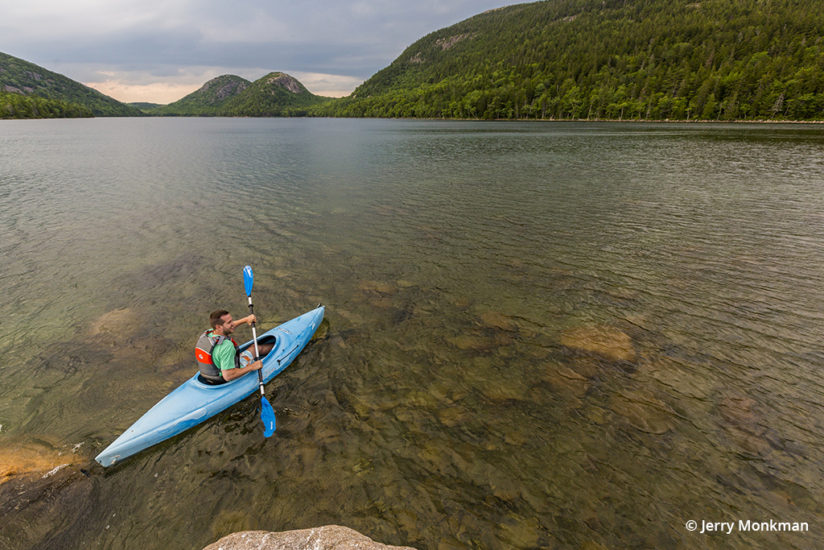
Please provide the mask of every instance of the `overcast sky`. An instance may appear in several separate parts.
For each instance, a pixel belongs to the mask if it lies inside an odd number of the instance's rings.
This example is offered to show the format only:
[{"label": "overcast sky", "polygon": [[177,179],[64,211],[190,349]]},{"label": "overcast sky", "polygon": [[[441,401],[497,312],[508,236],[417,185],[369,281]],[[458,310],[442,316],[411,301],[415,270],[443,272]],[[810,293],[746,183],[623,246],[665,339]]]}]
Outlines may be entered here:
[{"label": "overcast sky", "polygon": [[124,102],[142,101],[169,103],[187,95],[215,76],[232,73],[254,81],[272,71],[284,71],[296,77],[316,95],[347,96],[356,86],[393,61],[406,47],[427,34],[492,8],[518,3],[505,0],[302,0],[0,0],[0,52],[15,56],[88,85]]}]

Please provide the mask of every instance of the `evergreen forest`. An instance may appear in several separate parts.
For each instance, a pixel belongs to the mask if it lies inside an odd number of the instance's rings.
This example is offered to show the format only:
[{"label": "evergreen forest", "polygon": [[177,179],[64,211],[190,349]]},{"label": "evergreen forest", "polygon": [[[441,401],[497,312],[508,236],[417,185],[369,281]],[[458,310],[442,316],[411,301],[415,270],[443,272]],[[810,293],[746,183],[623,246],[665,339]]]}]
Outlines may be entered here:
[{"label": "evergreen forest", "polygon": [[824,12],[819,1],[810,0],[549,0],[491,10],[426,36],[406,49],[393,63],[370,78],[349,97],[325,105],[314,113],[336,116],[508,119],[605,119],[736,120],[824,120]]},{"label": "evergreen forest", "polygon": [[0,92],[0,118],[5,119],[40,118],[70,118],[93,117],[92,109],[76,103],[69,103],[64,101],[44,98],[35,96],[26,96],[18,93]]}]

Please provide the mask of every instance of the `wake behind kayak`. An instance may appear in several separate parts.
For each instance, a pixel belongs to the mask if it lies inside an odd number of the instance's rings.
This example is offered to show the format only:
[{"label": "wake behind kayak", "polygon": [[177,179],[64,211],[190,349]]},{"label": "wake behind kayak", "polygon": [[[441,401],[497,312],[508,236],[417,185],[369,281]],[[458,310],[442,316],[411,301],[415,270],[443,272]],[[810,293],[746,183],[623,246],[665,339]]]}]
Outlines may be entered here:
[{"label": "wake behind kayak", "polygon": [[[255,392],[258,388],[257,376],[246,375],[221,385],[210,385],[200,382],[196,374],[156,404],[96,457],[96,461],[106,467],[182,432],[204,421]],[[321,306],[259,335],[258,342],[275,342],[272,351],[262,359],[262,373],[264,382],[268,382],[288,366],[306,345],[319,327],[324,315],[325,307]],[[238,347],[242,351],[254,342],[250,341]]]}]

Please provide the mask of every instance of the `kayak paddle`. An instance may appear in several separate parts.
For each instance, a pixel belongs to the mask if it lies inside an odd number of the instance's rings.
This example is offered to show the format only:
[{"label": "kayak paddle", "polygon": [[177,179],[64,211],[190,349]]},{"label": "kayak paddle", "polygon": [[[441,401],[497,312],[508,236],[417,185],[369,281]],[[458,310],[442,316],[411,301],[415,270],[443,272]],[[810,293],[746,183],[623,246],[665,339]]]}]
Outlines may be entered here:
[{"label": "kayak paddle", "polygon": [[[264,392],[262,369],[257,370],[261,400],[261,419],[264,425],[264,437],[271,437],[276,429],[276,422],[274,410],[271,405],[265,397]],[[247,295],[250,314],[254,315],[251,295],[253,284],[253,274],[251,266],[247,265],[243,270],[245,290]],[[255,325],[255,321],[251,325],[254,345],[255,349],[255,361],[260,360]]]}]

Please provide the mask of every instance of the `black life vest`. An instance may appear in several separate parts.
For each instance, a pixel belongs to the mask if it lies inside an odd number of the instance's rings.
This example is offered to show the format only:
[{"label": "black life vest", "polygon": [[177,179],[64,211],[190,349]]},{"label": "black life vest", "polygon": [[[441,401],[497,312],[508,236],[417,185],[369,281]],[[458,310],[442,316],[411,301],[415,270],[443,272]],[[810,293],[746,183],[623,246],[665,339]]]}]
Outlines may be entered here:
[{"label": "black life vest", "polygon": [[[210,329],[203,332],[198,339],[195,348],[195,358],[200,371],[201,375],[209,380],[216,381],[224,381],[220,371],[214,363],[212,357],[212,352],[215,347],[227,339],[225,336],[213,334],[213,330]],[[234,358],[235,367],[240,367],[239,354],[237,351],[238,346],[233,339],[229,338],[235,348],[236,352]]]}]

